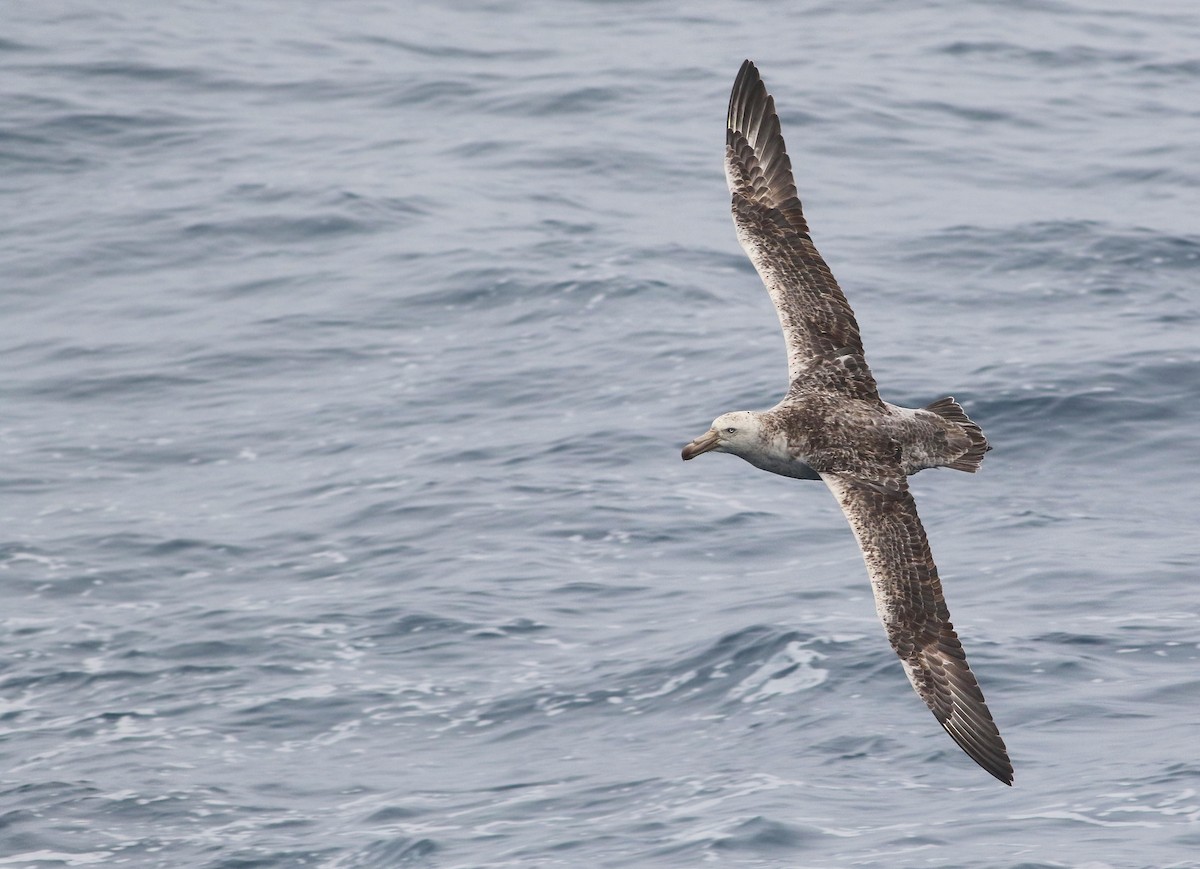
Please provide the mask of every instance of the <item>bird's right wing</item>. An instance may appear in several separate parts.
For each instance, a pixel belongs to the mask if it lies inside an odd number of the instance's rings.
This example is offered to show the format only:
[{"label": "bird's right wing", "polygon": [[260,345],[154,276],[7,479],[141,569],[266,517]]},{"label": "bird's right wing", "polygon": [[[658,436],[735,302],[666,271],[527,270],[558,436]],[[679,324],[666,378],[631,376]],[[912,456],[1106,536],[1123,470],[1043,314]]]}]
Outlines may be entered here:
[{"label": "bird's right wing", "polygon": [[822,474],[823,479],[836,496],[859,543],[870,576],[878,612],[892,646],[899,657],[914,688],[955,742],[978,764],[1002,782],[1012,785],[1013,769],[1005,747],[950,620],[938,573],[906,479],[900,473],[871,480],[843,474]]},{"label": "bird's right wing", "polygon": [[793,390],[822,389],[879,403],[877,387],[865,360],[859,329],[853,311],[809,235],[773,101],[752,61],[746,60],[742,66],[731,92],[727,126],[726,175],[732,197],[732,211],[739,241],[761,277],[777,309],[787,344],[789,375]]}]

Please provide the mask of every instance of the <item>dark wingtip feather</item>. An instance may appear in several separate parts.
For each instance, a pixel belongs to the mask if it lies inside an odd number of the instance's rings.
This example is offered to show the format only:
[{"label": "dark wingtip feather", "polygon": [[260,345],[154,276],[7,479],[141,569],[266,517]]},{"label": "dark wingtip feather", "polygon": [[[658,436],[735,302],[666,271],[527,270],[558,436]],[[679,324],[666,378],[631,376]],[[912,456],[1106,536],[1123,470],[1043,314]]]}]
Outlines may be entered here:
[{"label": "dark wingtip feather", "polygon": [[740,68],[731,91],[727,119],[727,125],[730,130],[736,129],[740,121],[741,115],[740,107],[743,98],[747,96],[756,84],[761,83],[761,77],[753,61],[746,59]]},{"label": "dark wingtip feather", "polygon": [[977,742],[977,735],[957,732],[946,722],[940,722],[948,734],[963,751],[984,770],[1001,782],[1011,787],[1014,781],[1014,771],[1004,743],[997,734],[994,738],[995,744]]},{"label": "dark wingtip feather", "polygon": [[749,200],[778,213],[785,224],[807,235],[808,229],[794,182],[791,163],[788,156],[774,102],[753,61],[747,60],[742,64],[731,91],[727,117],[727,159],[735,166],[730,171],[731,185],[735,192]]},{"label": "dark wingtip feather", "polygon": [[970,668],[958,637],[951,624],[947,622],[942,627],[937,643],[925,650],[923,664],[931,674],[938,674],[934,680],[938,685],[936,696],[923,695],[938,721],[959,747],[983,769],[1002,782],[1011,786],[1013,779],[1013,768],[1004,743],[976,679]]}]

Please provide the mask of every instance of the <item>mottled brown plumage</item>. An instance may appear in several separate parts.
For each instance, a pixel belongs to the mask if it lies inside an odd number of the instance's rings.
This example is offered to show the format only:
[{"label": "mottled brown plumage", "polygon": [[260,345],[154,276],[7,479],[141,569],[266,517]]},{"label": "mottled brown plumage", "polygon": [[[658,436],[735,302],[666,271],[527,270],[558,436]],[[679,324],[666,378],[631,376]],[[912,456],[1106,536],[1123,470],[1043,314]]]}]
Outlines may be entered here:
[{"label": "mottled brown plumage", "polygon": [[914,688],[957,744],[985,770],[1010,785],[1013,767],[951,623],[935,564],[906,477],[928,467],[945,467],[975,472],[989,447],[983,433],[951,397],[919,409],[902,408],[882,401],[864,356],[858,325],[846,298],[812,242],[794,182],[774,104],[752,62],[745,61],[734,85],[729,104],[726,165],[737,237],[759,273],[777,309],[787,344],[790,386],[784,400],[767,412],[740,411],[719,416],[709,431],[683,448],[685,461],[710,450],[733,453],[767,471],[803,479],[822,479],[836,496],[859,543],[869,573],[880,618]]}]

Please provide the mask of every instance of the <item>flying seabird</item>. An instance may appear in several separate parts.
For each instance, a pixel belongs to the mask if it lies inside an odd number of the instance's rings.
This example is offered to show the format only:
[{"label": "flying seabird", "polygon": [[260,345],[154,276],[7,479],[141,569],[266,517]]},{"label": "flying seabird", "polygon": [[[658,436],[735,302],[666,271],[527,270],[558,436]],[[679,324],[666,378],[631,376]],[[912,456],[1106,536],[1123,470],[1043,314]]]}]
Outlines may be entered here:
[{"label": "flying seabird", "polygon": [[882,401],[865,359],[858,325],[849,304],[811,239],[797,192],[774,104],[753,62],[746,60],[736,78],[729,103],[725,168],[738,240],[761,277],[776,308],[786,339],[790,385],[786,396],[770,411],[736,411],[719,416],[708,431],[682,448],[684,461],[710,451],[731,453],[764,470],[798,479],[823,480],[838,500],[860,546],[872,584],[878,615],[913,687],[954,741],[987,772],[1011,786],[1014,768],[951,623],[935,563],[906,478],[927,467],[946,467],[975,473],[989,447],[982,431],[950,397],[917,410]]}]

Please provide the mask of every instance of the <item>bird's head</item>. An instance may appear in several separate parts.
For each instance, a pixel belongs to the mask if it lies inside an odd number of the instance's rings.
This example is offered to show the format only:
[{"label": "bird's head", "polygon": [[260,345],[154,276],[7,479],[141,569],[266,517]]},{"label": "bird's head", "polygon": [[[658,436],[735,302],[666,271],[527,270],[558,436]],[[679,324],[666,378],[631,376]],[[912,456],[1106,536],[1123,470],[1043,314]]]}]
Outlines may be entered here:
[{"label": "bird's head", "polygon": [[740,456],[753,449],[759,443],[761,423],[756,413],[749,411],[737,411],[720,415],[713,423],[709,431],[687,444],[682,451],[682,459],[687,461],[703,453],[713,451],[729,453]]}]

